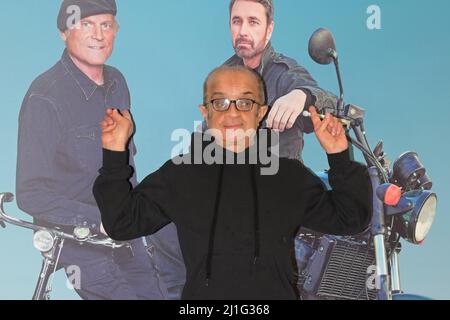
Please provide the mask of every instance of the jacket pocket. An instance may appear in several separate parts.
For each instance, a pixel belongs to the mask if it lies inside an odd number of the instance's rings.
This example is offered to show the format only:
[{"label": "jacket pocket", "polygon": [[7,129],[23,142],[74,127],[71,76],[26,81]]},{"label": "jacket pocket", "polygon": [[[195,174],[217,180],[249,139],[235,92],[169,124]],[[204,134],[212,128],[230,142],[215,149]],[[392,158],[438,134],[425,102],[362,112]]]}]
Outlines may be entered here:
[{"label": "jacket pocket", "polygon": [[95,172],[100,169],[102,161],[102,155],[101,134],[100,129],[98,125],[92,126],[81,126],[74,128],[71,134],[74,140],[76,156],[80,164],[80,166],[88,171],[92,171]]}]

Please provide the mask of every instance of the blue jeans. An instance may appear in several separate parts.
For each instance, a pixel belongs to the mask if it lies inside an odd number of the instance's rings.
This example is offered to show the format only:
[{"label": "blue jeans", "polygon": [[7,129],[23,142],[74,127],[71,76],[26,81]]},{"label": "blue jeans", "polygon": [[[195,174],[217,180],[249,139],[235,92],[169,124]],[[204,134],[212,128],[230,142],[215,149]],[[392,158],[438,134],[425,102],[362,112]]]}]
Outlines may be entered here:
[{"label": "blue jeans", "polygon": [[91,246],[81,246],[74,243],[66,242],[63,248],[60,259],[59,264],[65,268],[67,275],[73,277],[68,272],[73,270],[70,266],[75,266],[79,267],[80,273],[80,288],[74,288],[82,299],[89,300],[166,300],[168,297],[166,288],[160,279],[149,258],[142,240],[135,240],[132,245],[133,252],[128,248],[113,249],[105,248],[95,248]]},{"label": "blue jeans", "polygon": [[166,286],[170,300],[181,300],[182,291],[183,291],[186,280],[186,270],[179,242],[176,226],[172,222],[156,233],[146,238],[148,246],[148,251],[152,260],[156,270]]}]

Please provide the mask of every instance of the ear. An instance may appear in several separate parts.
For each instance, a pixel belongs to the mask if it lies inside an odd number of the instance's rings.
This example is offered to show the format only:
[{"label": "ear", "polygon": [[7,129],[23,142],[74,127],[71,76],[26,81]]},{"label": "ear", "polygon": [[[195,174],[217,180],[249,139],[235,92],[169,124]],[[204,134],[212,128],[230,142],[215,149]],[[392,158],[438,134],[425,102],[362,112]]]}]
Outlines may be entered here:
[{"label": "ear", "polygon": [[275,23],[273,20],[269,25],[267,31],[266,42],[268,43],[271,39],[274,29]]},{"label": "ear", "polygon": [[63,32],[60,32],[60,36],[63,41],[66,42],[68,37],[67,32],[67,31]]},{"label": "ear", "polygon": [[120,25],[117,19],[116,18],[115,16],[114,19],[114,25],[115,33],[118,33],[120,30]]},{"label": "ear", "polygon": [[258,123],[262,123],[261,122],[264,118],[268,111],[268,106],[266,105],[264,106],[260,106],[259,110],[258,111]]},{"label": "ear", "polygon": [[208,123],[208,110],[204,105],[200,105],[199,108],[200,111],[206,123]]}]

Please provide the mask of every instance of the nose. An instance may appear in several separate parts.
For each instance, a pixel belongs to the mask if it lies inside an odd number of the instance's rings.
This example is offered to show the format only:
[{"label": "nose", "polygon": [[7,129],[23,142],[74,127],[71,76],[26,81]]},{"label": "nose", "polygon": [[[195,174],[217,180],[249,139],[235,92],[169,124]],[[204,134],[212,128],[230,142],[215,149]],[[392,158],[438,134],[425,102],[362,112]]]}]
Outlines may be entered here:
[{"label": "nose", "polygon": [[241,25],[239,32],[239,34],[241,37],[245,37],[248,36],[248,26],[247,22],[243,22]]},{"label": "nose", "polygon": [[93,38],[99,41],[103,41],[104,39],[104,34],[101,25],[96,25],[94,28],[93,34]]},{"label": "nose", "polygon": [[227,116],[235,117],[239,117],[241,115],[241,111],[238,110],[236,104],[236,102],[231,102],[230,107],[226,112]]}]

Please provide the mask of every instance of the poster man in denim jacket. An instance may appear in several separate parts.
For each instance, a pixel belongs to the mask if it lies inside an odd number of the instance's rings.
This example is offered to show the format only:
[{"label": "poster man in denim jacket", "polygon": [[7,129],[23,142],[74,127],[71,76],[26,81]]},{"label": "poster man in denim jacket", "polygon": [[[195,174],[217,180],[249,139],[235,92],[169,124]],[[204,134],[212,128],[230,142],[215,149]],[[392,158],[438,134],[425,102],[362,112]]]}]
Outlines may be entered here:
[{"label": "poster man in denim jacket", "polygon": [[[117,11],[115,0],[63,0],[57,23],[66,47],[61,59],[50,69],[34,81],[24,99],[20,114],[17,177],[17,197],[19,208],[33,216],[36,222],[72,233],[75,227],[86,227],[97,233],[104,233],[101,223],[100,213],[91,191],[101,165],[102,153],[101,133],[99,124],[106,109],[112,107],[123,109],[130,109],[130,97],[126,81],[118,70],[104,64],[112,53],[115,37],[119,28],[115,18]],[[82,299],[165,299],[167,295],[166,289],[161,284],[146,252],[142,239],[132,241],[132,251],[128,248],[114,250],[84,246],[68,242],[64,245],[59,262],[65,269],[76,265],[80,270],[80,288],[75,288]],[[129,159],[133,166],[134,145]],[[136,174],[129,181],[136,186]]]}]

